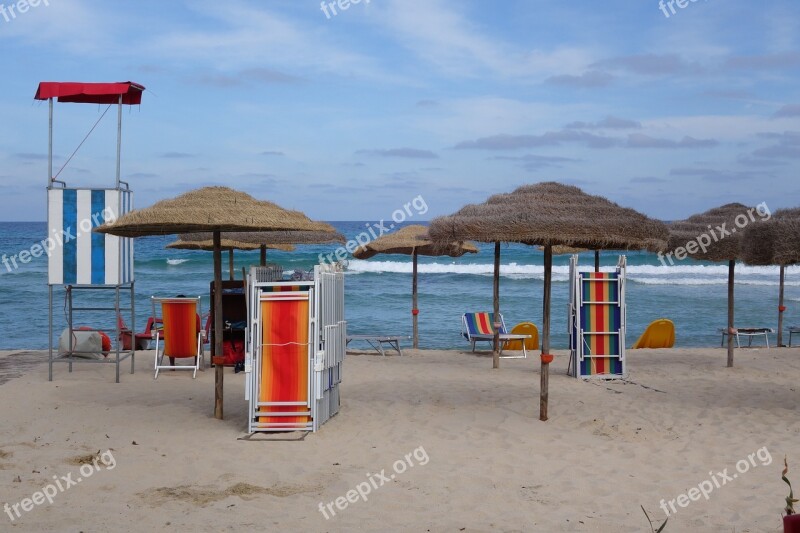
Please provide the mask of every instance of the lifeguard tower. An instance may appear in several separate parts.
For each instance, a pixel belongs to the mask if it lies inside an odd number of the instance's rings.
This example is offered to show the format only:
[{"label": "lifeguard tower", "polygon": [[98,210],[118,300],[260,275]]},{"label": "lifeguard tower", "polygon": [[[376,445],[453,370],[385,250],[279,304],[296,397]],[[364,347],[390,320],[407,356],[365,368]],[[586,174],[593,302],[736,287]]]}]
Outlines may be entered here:
[{"label": "lifeguard tower", "polygon": [[[45,242],[49,259],[48,269],[49,303],[49,380],[53,380],[53,364],[59,362],[68,363],[70,373],[74,363],[99,363],[114,364],[116,368],[116,383],[120,380],[120,365],[126,358],[131,358],[131,373],[134,372],[135,342],[126,350],[121,347],[121,316],[129,315],[130,332],[135,330],[134,275],[134,253],[132,239],[94,233],[93,228],[129,212],[133,206],[133,195],[128,183],[121,181],[122,111],[127,106],[140,105],[144,86],[131,82],[107,83],[41,82],[35,96],[35,100],[47,100],[49,105],[48,178],[48,235]],[[113,188],[85,188],[70,186],[58,178],[61,171],[53,174],[53,126],[54,104],[56,100],[60,103],[87,103],[107,106],[95,126],[113,106],[117,106],[116,177]],[[111,312],[116,325],[113,338],[112,351],[101,358],[86,358],[90,353],[76,350],[75,334],[78,312],[96,321],[101,315],[108,324]],[[66,328],[69,333],[68,349],[58,354],[58,341],[54,336],[54,293],[63,288],[65,301]],[[76,306],[77,293],[82,293],[82,304]],[[61,170],[71,161],[76,149]],[[100,331],[95,328],[80,328],[91,331]],[[84,140],[94,131],[94,126]]]}]

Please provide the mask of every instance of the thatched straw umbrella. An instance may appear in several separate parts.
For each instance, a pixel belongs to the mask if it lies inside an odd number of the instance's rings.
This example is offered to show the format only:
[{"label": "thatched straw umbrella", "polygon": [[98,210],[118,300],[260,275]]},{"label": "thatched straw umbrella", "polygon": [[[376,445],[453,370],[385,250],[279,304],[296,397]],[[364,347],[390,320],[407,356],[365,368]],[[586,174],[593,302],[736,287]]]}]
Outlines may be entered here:
[{"label": "thatched straw umbrella", "polygon": [[742,257],[746,264],[758,266],[778,265],[780,269],[777,345],[783,347],[783,314],[785,310],[784,299],[785,271],[786,266],[800,263],[800,208],[777,210],[769,220],[765,220],[761,223],[748,228],[745,232],[741,246]]},{"label": "thatched straw umbrella", "polygon": [[474,244],[466,242],[455,242],[439,245],[432,242],[427,235],[427,227],[420,225],[409,225],[393,233],[381,237],[355,250],[352,255],[358,259],[367,259],[379,254],[400,254],[412,256],[412,314],[413,348],[418,349],[418,301],[417,286],[418,256],[439,256],[460,257],[467,253],[477,253],[478,249]]},{"label": "thatched straw umbrella", "polygon": [[523,244],[544,246],[544,280],[540,420],[547,420],[547,413],[550,353],[550,302],[553,246],[562,245],[596,250],[605,249],[644,249],[655,251],[665,248],[669,230],[665,225],[631,209],[624,208],[602,197],[589,195],[575,187],[552,182],[521,186],[511,193],[492,196],[483,204],[466,206],[453,215],[434,219],[429,228],[429,234],[435,241],[472,240],[495,243],[499,252],[499,242],[518,242]]},{"label": "thatched straw umbrella", "polygon": [[[271,231],[269,232],[237,232],[225,233],[223,237],[242,243],[250,243],[258,245],[261,251],[260,261],[262,266],[266,264],[266,247],[276,247],[271,245],[288,245],[345,243],[346,239],[341,233],[334,231]],[[211,238],[210,233],[194,233],[180,235],[181,240],[188,242],[201,241]]]},{"label": "thatched straw umbrella", "polygon": [[[287,210],[271,202],[257,200],[247,194],[225,187],[206,187],[185,193],[173,199],[162,200],[150,207],[133,211],[94,229],[94,231],[125,237],[133,237],[182,233],[212,232],[214,249],[215,321],[214,327],[215,337],[214,355],[222,354],[223,323],[222,319],[221,256],[221,233],[236,231],[292,231],[297,230],[320,231],[334,231],[332,226],[325,223],[313,221],[300,212]],[[223,383],[224,377],[222,365],[216,365],[215,378],[215,418],[223,419]]]},{"label": "thatched straw umbrella", "polygon": [[[230,280],[234,281],[234,250],[250,251],[269,248],[289,252],[295,249],[293,245],[286,244],[266,245],[262,245],[237,241],[227,238],[227,234],[223,234],[221,241],[221,250],[229,252],[229,272]],[[205,241],[186,241],[180,238],[166,246],[166,248],[175,249],[213,251],[213,238]]]},{"label": "thatched straw umbrella", "polygon": [[728,261],[728,329],[727,366],[732,368],[734,359],[734,286],[736,261],[741,258],[741,245],[745,226],[750,231],[757,225],[756,208],[750,208],[740,203],[730,203],[690,217],[683,221],[673,222],[670,226],[670,234],[667,258],[672,263],[671,253],[679,260],[686,257],[715,262]]}]

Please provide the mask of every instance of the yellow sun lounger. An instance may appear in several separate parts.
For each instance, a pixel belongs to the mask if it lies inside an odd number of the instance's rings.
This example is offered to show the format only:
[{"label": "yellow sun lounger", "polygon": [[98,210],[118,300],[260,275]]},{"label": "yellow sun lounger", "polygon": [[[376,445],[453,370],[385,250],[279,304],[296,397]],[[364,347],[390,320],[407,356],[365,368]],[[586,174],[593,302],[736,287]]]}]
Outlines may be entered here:
[{"label": "yellow sun lounger", "polygon": [[653,348],[673,348],[675,340],[675,329],[674,324],[671,320],[665,319],[659,319],[652,322],[641,336],[632,347],[631,349]]}]

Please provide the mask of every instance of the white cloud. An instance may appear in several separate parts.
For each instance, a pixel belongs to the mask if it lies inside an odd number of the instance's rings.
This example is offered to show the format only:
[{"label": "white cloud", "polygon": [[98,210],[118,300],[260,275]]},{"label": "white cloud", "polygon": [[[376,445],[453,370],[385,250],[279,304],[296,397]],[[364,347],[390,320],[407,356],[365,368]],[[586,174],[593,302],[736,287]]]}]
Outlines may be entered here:
[{"label": "white cloud", "polygon": [[323,14],[321,25],[313,25],[278,14],[264,7],[237,1],[222,3],[205,0],[187,5],[200,17],[210,22],[204,29],[171,29],[153,37],[144,46],[150,55],[159,56],[175,61],[196,61],[223,72],[261,65],[276,65],[289,70],[309,68],[317,72],[334,73],[340,76],[355,76],[372,80],[401,81],[399,76],[384,70],[370,57],[358,51],[351,51],[330,33],[325,31]]},{"label": "white cloud", "polygon": [[393,36],[407,48],[415,52],[421,59],[432,63],[446,74],[462,76],[477,76],[488,72],[508,78],[532,78],[541,79],[558,74],[579,74],[596,59],[593,52],[584,48],[564,46],[548,50],[527,50],[491,37],[479,26],[470,20],[464,12],[467,3],[447,3],[443,0],[390,0],[382,13],[381,22],[393,32]]},{"label": "white cloud", "polygon": [[[34,47],[57,48],[59,52],[65,50],[78,54],[94,56],[106,53],[114,44],[113,29],[115,25],[113,19],[106,10],[91,8],[88,2],[83,0],[57,1],[53,0],[47,5],[41,2],[37,8],[31,7],[28,11],[7,22],[0,17],[0,43],[20,41],[26,45]],[[3,44],[3,49],[8,50],[8,44]]]}]

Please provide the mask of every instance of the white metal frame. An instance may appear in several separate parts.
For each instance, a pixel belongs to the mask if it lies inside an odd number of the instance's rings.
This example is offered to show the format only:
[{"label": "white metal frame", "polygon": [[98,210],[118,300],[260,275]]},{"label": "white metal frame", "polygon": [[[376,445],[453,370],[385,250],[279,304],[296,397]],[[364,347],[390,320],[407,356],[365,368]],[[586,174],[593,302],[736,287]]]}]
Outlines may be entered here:
[{"label": "white metal frame", "polygon": [[[53,363],[58,362],[67,362],[70,373],[73,369],[73,363],[101,363],[114,364],[116,368],[116,383],[120,383],[120,364],[127,358],[131,359],[130,373],[133,374],[135,369],[135,342],[132,337],[131,350],[121,350],[120,345],[121,341],[120,336],[121,330],[118,323],[115,331],[116,339],[115,357],[110,359],[93,360],[73,357],[79,352],[73,350],[72,339],[74,311],[97,312],[115,311],[115,321],[122,310],[130,312],[131,331],[135,331],[135,291],[133,273],[128,282],[111,285],[52,284],[48,281],[48,380],[53,382]],[[67,327],[70,334],[70,351],[63,357],[54,357],[54,288],[58,285],[65,286],[68,309]],[[73,307],[72,290],[114,290],[114,307],[89,307],[79,308]],[[54,147],[54,108],[55,96],[48,99],[48,227],[49,229],[50,197],[49,190],[59,186],[66,189],[66,183],[56,179],[53,173]],[[123,95],[119,95],[117,102],[117,129],[115,167],[115,190],[131,193],[129,184],[121,180],[122,117]],[[130,307],[123,308],[120,302],[122,290],[130,292]],[[133,263],[133,244],[124,244],[130,246],[131,264]],[[122,214],[121,205],[117,213]]]}]

